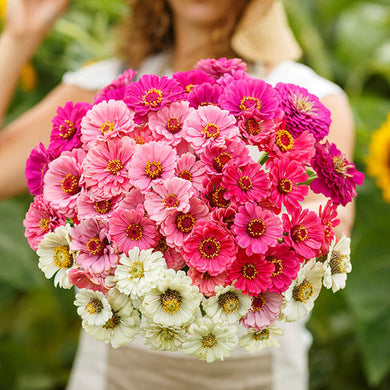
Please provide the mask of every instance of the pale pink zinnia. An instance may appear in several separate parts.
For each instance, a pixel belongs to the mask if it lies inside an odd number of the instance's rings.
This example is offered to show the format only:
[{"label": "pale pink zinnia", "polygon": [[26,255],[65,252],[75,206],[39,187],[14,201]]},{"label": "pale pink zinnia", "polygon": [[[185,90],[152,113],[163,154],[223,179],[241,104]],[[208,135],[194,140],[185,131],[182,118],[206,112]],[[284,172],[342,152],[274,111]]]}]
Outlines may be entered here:
[{"label": "pale pink zinnia", "polygon": [[93,218],[98,219],[108,219],[119,203],[123,196],[122,195],[116,196],[110,199],[101,200],[97,200],[83,190],[77,200],[77,214],[79,219]]},{"label": "pale pink zinnia", "polygon": [[288,234],[284,236],[284,241],[294,249],[297,254],[307,259],[310,259],[316,257],[323,241],[325,228],[321,223],[321,221],[317,214],[313,211],[309,211],[308,209],[296,208],[291,211],[290,216],[283,213],[284,231]]},{"label": "pale pink zinnia", "polygon": [[270,292],[266,292],[253,297],[251,307],[245,317],[240,321],[244,326],[248,328],[253,328],[259,331],[271,325],[276,321],[280,314],[280,309],[283,301],[283,297],[279,294],[274,293]]},{"label": "pale pink zinnia", "polygon": [[38,245],[48,232],[52,232],[59,226],[65,224],[65,218],[56,213],[55,209],[52,208],[47,200],[41,195],[37,195],[31,204],[23,222],[25,229],[25,235],[31,248],[35,251],[38,249]]},{"label": "pale pink zinnia", "polygon": [[224,227],[215,222],[200,219],[194,227],[190,236],[185,241],[183,247],[183,256],[188,266],[194,267],[200,272],[207,272],[213,276],[225,272],[235,259],[236,255],[236,246],[233,238],[228,230]]},{"label": "pale pink zinnia", "polygon": [[83,173],[87,190],[94,198],[101,200],[106,200],[125,193],[132,187],[128,176],[128,172],[135,145],[134,141],[127,137],[111,139],[106,142],[101,142],[89,150],[83,164]]},{"label": "pale pink zinnia", "polygon": [[145,217],[142,209],[132,210],[126,210],[118,208],[113,214],[110,220],[110,226],[109,231],[111,238],[117,245],[118,251],[125,253],[137,246],[141,250],[155,247],[158,241],[158,236],[155,222]]},{"label": "pale pink zinnia", "polygon": [[134,128],[134,112],[129,110],[123,101],[109,100],[108,102],[104,101],[94,106],[86,115],[83,119],[81,125],[81,138],[84,148],[88,149],[95,145],[98,141],[105,141],[117,137],[128,136]]},{"label": "pale pink zinnia", "polygon": [[202,273],[198,271],[194,268],[190,267],[187,273],[191,278],[193,283],[192,284],[197,286],[202,294],[207,297],[215,296],[215,286],[221,286],[226,287],[226,276],[225,272],[212,276],[207,272]]},{"label": "pale pink zinnia", "polygon": [[140,207],[144,208],[145,195],[135,188],[132,188],[123,198],[118,206],[119,207],[123,209],[137,209]]},{"label": "pale pink zinnia", "polygon": [[200,191],[204,188],[202,184],[205,176],[205,166],[201,161],[197,161],[196,157],[191,153],[184,153],[177,161],[175,171],[175,175],[180,178],[189,181],[192,185],[196,191]]},{"label": "pale pink zinnia", "polygon": [[268,247],[277,245],[278,239],[282,238],[283,231],[280,219],[271,212],[256,205],[248,201],[245,205],[239,207],[232,229],[236,236],[236,241],[240,247],[245,249],[248,256],[252,255],[254,253],[264,253]]},{"label": "pale pink zinnia", "polygon": [[274,270],[274,267],[272,263],[266,261],[263,254],[255,254],[251,256],[246,255],[245,251],[241,250],[237,253],[237,257],[227,272],[227,281],[229,284],[235,281],[234,287],[246,294],[253,296],[259,295],[261,293],[267,291],[271,283],[271,277]]},{"label": "pale pink zinnia", "polygon": [[99,275],[99,276],[94,275],[90,270],[86,270],[75,268],[69,270],[68,276],[70,283],[80,289],[87,289],[95,291],[100,291],[106,293],[109,289],[105,283],[105,278]]},{"label": "pale pink zinnia", "polygon": [[165,237],[161,236],[154,250],[159,251],[162,253],[167,265],[167,268],[177,271],[181,270],[185,266],[185,262],[181,254],[181,251],[175,247],[168,246]]},{"label": "pale pink zinnia", "polygon": [[109,225],[107,221],[91,219],[87,219],[82,221],[70,230],[71,238],[71,249],[75,251],[79,251],[76,259],[76,263],[86,270],[91,270],[94,275],[106,275],[109,270],[115,266],[118,260],[118,256],[115,252],[111,244],[108,232]]},{"label": "pale pink zinnia", "polygon": [[174,172],[177,156],[175,150],[167,144],[160,142],[152,142],[142,145],[138,145],[134,154],[129,172],[129,177],[132,184],[143,192],[147,192],[154,183],[160,183],[165,180],[174,176]]},{"label": "pale pink zinnia", "polygon": [[200,199],[192,196],[189,200],[190,209],[186,212],[177,212],[171,213],[162,221],[161,228],[161,232],[165,235],[167,243],[171,246],[182,247],[184,241],[191,233],[197,221],[208,218],[209,212],[209,207]]},{"label": "pale pink zinnia", "polygon": [[183,126],[184,133],[183,137],[188,141],[197,152],[201,152],[209,145],[217,145],[221,146],[225,143],[225,139],[230,139],[239,135],[239,132],[236,123],[235,118],[225,110],[221,110],[218,106],[206,106],[204,107],[200,107],[189,115]]},{"label": "pale pink zinnia", "polygon": [[239,204],[243,204],[249,201],[258,201],[267,196],[270,188],[270,181],[266,172],[263,170],[261,165],[257,163],[253,163],[245,166],[239,167],[229,164],[224,168],[222,178],[222,186],[227,189],[225,194],[225,198],[229,199],[234,203]]},{"label": "pale pink zinnia", "polygon": [[151,218],[157,222],[161,222],[168,216],[170,212],[186,212],[190,209],[189,199],[193,194],[192,186],[189,181],[175,177],[166,180],[160,184],[154,184],[151,191],[148,191],[145,196],[145,208]]},{"label": "pale pink zinnia", "polygon": [[171,104],[170,106],[164,107],[159,111],[150,113],[148,124],[150,129],[151,129],[156,140],[162,140],[175,147],[181,141],[183,124],[189,114],[193,109],[190,108],[187,101],[179,101]]}]

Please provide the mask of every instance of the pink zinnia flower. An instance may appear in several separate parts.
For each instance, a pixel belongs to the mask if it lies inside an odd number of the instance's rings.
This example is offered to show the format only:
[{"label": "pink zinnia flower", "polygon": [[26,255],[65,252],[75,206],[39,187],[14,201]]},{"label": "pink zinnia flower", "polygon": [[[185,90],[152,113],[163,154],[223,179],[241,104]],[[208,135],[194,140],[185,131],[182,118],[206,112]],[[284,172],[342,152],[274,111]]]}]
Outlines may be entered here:
[{"label": "pink zinnia flower", "polygon": [[280,209],[283,203],[289,213],[293,208],[299,208],[300,204],[308,193],[309,190],[307,185],[297,185],[300,183],[304,183],[308,178],[306,171],[303,165],[295,161],[284,158],[280,160],[275,159],[267,161],[267,167],[269,170],[269,177],[271,180],[271,200],[275,203],[276,207]]},{"label": "pink zinnia flower", "polygon": [[146,143],[153,142],[151,141],[156,141],[156,139],[152,132],[147,124],[139,124],[141,125],[136,125],[134,129],[129,135],[129,137],[133,139],[136,143],[136,144],[143,145]]},{"label": "pink zinnia flower", "polygon": [[81,122],[83,118],[92,106],[88,103],[79,102],[74,105],[70,100],[64,107],[58,107],[56,116],[52,119],[53,127],[50,138],[49,150],[56,154],[57,156],[63,151],[81,147],[80,132]]},{"label": "pink zinnia flower", "polygon": [[310,165],[310,162],[315,153],[315,138],[310,132],[306,131],[302,133],[295,139],[286,129],[281,128],[269,137],[267,151],[271,158],[286,158],[297,161],[305,165]]},{"label": "pink zinnia flower", "polygon": [[244,205],[239,207],[232,229],[237,236],[236,241],[241,248],[245,248],[248,256],[252,255],[254,253],[263,253],[267,250],[269,246],[275,246],[280,238],[282,238],[283,231],[280,219],[271,212],[260,207],[252,203],[248,202]]},{"label": "pink zinnia flower", "polygon": [[91,270],[94,275],[106,275],[108,271],[116,265],[118,260],[118,255],[114,253],[114,249],[111,245],[108,230],[109,226],[108,222],[101,220],[89,219],[82,221],[71,230],[71,249],[79,252],[76,258],[76,263],[86,270]]},{"label": "pink zinnia flower", "polygon": [[245,70],[239,69],[237,70],[233,70],[229,73],[226,73],[217,80],[217,82],[222,88],[226,88],[230,83],[236,80],[245,79],[249,79],[252,77],[247,74]]},{"label": "pink zinnia flower", "polygon": [[31,152],[29,157],[26,162],[25,172],[25,176],[29,190],[32,195],[37,195],[42,194],[43,191],[44,177],[48,169],[48,164],[56,157],[53,153],[45,149],[44,145],[40,142]]},{"label": "pink zinnia flower", "polygon": [[194,86],[205,83],[209,83],[211,84],[215,83],[215,79],[210,76],[206,73],[200,70],[195,69],[185,72],[178,72],[174,73],[172,77],[178,82],[185,92],[189,93],[193,90]]},{"label": "pink zinnia flower", "polygon": [[263,170],[261,165],[257,163],[253,163],[245,166],[239,167],[229,164],[224,168],[222,178],[222,186],[227,189],[224,197],[237,204],[243,204],[249,201],[258,201],[268,195],[270,187],[270,181],[266,172]]},{"label": "pink zinnia flower", "polygon": [[228,59],[225,57],[217,59],[202,59],[197,62],[195,66],[195,69],[203,71],[212,77],[216,79],[226,74],[231,74],[235,71],[241,70],[246,72],[247,68],[247,64],[240,59],[241,58],[236,58]]},{"label": "pink zinnia flower", "polygon": [[77,214],[79,219],[95,218],[96,219],[107,219],[109,218],[119,202],[122,198],[122,195],[117,196],[110,199],[101,200],[97,200],[88,193],[82,190],[77,200]]},{"label": "pink zinnia flower", "polygon": [[129,170],[129,177],[132,184],[143,192],[147,192],[153,183],[160,183],[165,180],[174,176],[175,165],[177,156],[175,150],[168,145],[161,142],[151,142],[144,145],[139,145],[136,150],[133,157],[131,166]]},{"label": "pink zinnia flower", "polygon": [[170,106],[164,107],[159,111],[150,113],[148,124],[153,133],[156,140],[162,140],[175,147],[182,140],[182,130],[183,124],[191,111],[188,101],[179,101],[171,104]]},{"label": "pink zinnia flower", "polygon": [[181,251],[177,248],[168,246],[165,237],[160,235],[157,245],[155,248],[156,251],[160,251],[162,253],[167,265],[167,268],[176,270],[177,272],[185,267],[185,262],[181,254]]},{"label": "pink zinnia flower", "polygon": [[331,121],[331,115],[329,110],[322,104],[317,96],[309,93],[307,89],[291,84],[278,83],[275,88],[281,97],[281,106],[285,113],[284,120],[286,124],[286,128],[296,139],[303,131],[307,130],[313,134],[317,142],[323,139],[328,134]]},{"label": "pink zinnia flower", "polygon": [[175,101],[185,98],[185,94],[177,81],[164,76],[160,78],[156,75],[152,74],[143,75],[138,81],[131,84],[128,88],[127,95],[124,100],[126,104],[136,112],[136,120],[138,124],[151,111],[157,111]]},{"label": "pink zinnia flower", "polygon": [[249,111],[256,113],[263,119],[271,119],[280,115],[279,101],[279,97],[277,93],[271,85],[262,80],[253,78],[249,79],[242,79],[234,81],[227,86],[220,98],[219,102],[222,108],[237,116]]},{"label": "pink zinnia flower", "polygon": [[324,239],[321,248],[321,254],[324,255],[328,252],[329,246],[332,241],[335,237],[334,228],[340,224],[340,220],[337,217],[337,205],[333,204],[331,200],[328,200],[327,204],[324,207],[320,204],[319,211],[319,216],[321,220],[321,223],[324,227]]},{"label": "pink zinnia flower", "polygon": [[128,135],[134,128],[134,120],[133,122],[134,113],[127,108],[126,104],[122,101],[109,100],[108,102],[104,101],[94,106],[87,114],[82,121],[81,126],[81,139],[85,148],[88,149],[95,145],[98,141],[106,141],[118,137],[122,137]]},{"label": "pink zinnia flower", "polygon": [[266,261],[263,254],[255,254],[251,256],[246,255],[245,251],[241,250],[237,253],[237,258],[227,272],[227,281],[229,284],[236,280],[234,286],[245,294],[256,296],[263,292],[267,291],[271,283],[271,277],[274,270],[274,267],[272,263]]},{"label": "pink zinnia flower", "polygon": [[316,257],[321,246],[324,236],[324,228],[321,223],[320,219],[314,211],[309,211],[308,209],[296,208],[291,211],[291,220],[288,214],[283,214],[284,231],[289,234],[284,236],[284,242],[295,250],[297,254],[307,259],[310,259]]},{"label": "pink zinnia flower", "polygon": [[269,291],[279,293],[286,291],[296,277],[300,268],[300,259],[290,246],[283,243],[269,249],[265,254],[266,260],[274,265],[274,269],[271,280],[271,286],[269,287]]},{"label": "pink zinnia flower", "polygon": [[244,326],[248,328],[253,328],[259,331],[271,325],[276,321],[280,314],[280,309],[283,301],[283,297],[278,294],[270,292],[266,292],[252,298],[252,303],[248,313],[241,321]]},{"label": "pink zinnia flower", "polygon": [[192,146],[196,151],[201,152],[209,145],[217,145],[222,146],[226,139],[232,138],[238,136],[239,132],[237,127],[235,125],[236,122],[234,117],[230,115],[226,110],[222,110],[216,106],[207,106],[203,107],[200,107],[189,115],[183,127],[184,132],[183,136]]},{"label": "pink zinnia flower", "polygon": [[191,235],[185,240],[182,253],[187,265],[193,267],[202,273],[207,272],[212,276],[217,275],[227,270],[236,258],[236,247],[233,238],[227,229],[215,222],[204,220],[199,220],[196,224],[192,231]]},{"label": "pink zinnia flower", "polygon": [[356,185],[362,185],[364,180],[364,174],[356,170],[355,165],[347,160],[345,156],[337,148],[335,144],[326,141],[323,145],[318,143],[315,145],[316,153],[312,160],[311,165],[317,174],[317,178],[312,181],[311,188],[315,193],[321,193],[330,198],[336,205],[340,204],[344,206],[352,200],[357,195],[356,190]]},{"label": "pink zinnia flower", "polygon": [[232,139],[234,140],[227,139],[224,145],[220,146],[216,145],[211,145],[205,148],[203,154],[200,155],[201,161],[203,162],[208,173],[212,175],[221,174],[223,169],[227,163],[231,163],[235,166],[240,167],[251,163],[254,161],[250,158],[248,149],[242,141],[238,139]]},{"label": "pink zinnia flower", "polygon": [[197,161],[195,156],[191,153],[184,153],[177,161],[175,171],[175,175],[180,178],[189,181],[192,185],[196,191],[200,191],[204,188],[202,184],[205,176],[205,166],[201,161]]},{"label": "pink zinnia flower", "polygon": [[105,90],[103,94],[102,90],[94,99],[94,105],[98,105],[98,104],[103,102],[107,102],[111,100],[118,101],[123,101],[123,100],[127,94],[127,92],[128,86],[122,85],[124,86],[119,86],[114,88],[112,87]]},{"label": "pink zinnia flower", "polygon": [[153,248],[157,245],[158,239],[156,224],[148,218],[144,217],[144,213],[142,209],[132,210],[128,210],[119,208],[111,215],[109,233],[111,238],[117,245],[118,251],[125,253],[137,246],[140,250]]},{"label": "pink zinnia flower", "polygon": [[142,192],[135,188],[132,188],[124,197],[120,203],[118,207],[122,208],[123,209],[137,209],[140,207],[144,208],[145,196]]},{"label": "pink zinnia flower", "polygon": [[100,291],[106,293],[109,289],[105,284],[105,278],[98,276],[93,275],[89,270],[83,270],[75,268],[69,269],[68,277],[69,281],[75,286],[80,289],[84,289],[83,288],[95,291]]},{"label": "pink zinnia flower", "polygon": [[190,107],[197,108],[200,106],[214,105],[218,105],[219,98],[222,92],[222,87],[216,84],[205,83],[200,85],[196,85],[188,95],[188,100],[190,104]]},{"label": "pink zinnia flower", "polygon": [[110,140],[106,142],[101,142],[89,150],[83,164],[83,173],[86,187],[88,192],[95,198],[99,200],[106,200],[125,193],[131,188],[130,180],[128,176],[128,172],[135,145],[134,141],[127,137],[123,137]]},{"label": "pink zinnia flower", "polygon": [[204,191],[203,189],[202,196],[209,201],[210,207],[215,208],[226,208],[230,206],[230,200],[226,199],[225,196],[227,189],[223,187],[221,183],[223,179],[219,176],[213,176],[209,179],[205,179],[203,183]]},{"label": "pink zinnia flower", "polygon": [[226,228],[230,230],[234,222],[234,220],[238,210],[237,206],[233,204],[226,208],[222,208],[214,209],[211,214],[211,218],[212,220],[217,222],[222,223],[226,226]]},{"label": "pink zinnia flower", "polygon": [[193,194],[192,186],[190,182],[176,177],[169,178],[160,184],[154,184],[152,187],[152,191],[148,191],[145,196],[145,208],[151,218],[157,222],[161,222],[166,219],[170,212],[186,212],[190,209],[189,199]]},{"label": "pink zinnia flower", "polygon": [[44,178],[44,184],[43,195],[59,213],[71,217],[75,212],[76,201],[82,188],[81,181],[81,165],[86,152],[80,149],[76,149],[71,152],[67,151],[62,153],[61,156],[49,163],[48,170]]},{"label": "pink zinnia flower", "polygon": [[26,214],[23,224],[25,228],[25,235],[31,248],[35,251],[38,249],[38,245],[48,232],[52,232],[59,226],[65,224],[65,218],[56,213],[56,212],[45,199],[42,194],[34,197],[34,201],[30,204],[28,212]]},{"label": "pink zinnia flower", "polygon": [[186,212],[177,212],[171,213],[162,221],[161,228],[161,232],[165,235],[167,243],[171,246],[175,246],[181,248],[185,239],[190,235],[197,222],[202,219],[207,219],[209,212],[208,206],[200,198],[192,197],[189,201],[190,209]]},{"label": "pink zinnia flower", "polygon": [[191,278],[193,283],[192,284],[197,286],[202,294],[207,297],[215,296],[215,286],[221,286],[226,287],[226,276],[225,272],[212,276],[207,272],[202,273],[198,271],[194,268],[190,267],[187,273]]}]

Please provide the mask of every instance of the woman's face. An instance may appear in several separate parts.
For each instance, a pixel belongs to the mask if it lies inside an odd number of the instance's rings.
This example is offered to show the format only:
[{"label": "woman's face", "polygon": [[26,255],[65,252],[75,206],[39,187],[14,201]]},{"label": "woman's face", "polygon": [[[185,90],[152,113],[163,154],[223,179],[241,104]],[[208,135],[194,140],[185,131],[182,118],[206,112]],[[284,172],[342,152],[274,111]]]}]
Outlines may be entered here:
[{"label": "woman's face", "polygon": [[220,23],[224,21],[233,14],[237,14],[243,7],[247,0],[167,0],[175,17],[178,18],[184,22],[199,25],[212,26]]}]

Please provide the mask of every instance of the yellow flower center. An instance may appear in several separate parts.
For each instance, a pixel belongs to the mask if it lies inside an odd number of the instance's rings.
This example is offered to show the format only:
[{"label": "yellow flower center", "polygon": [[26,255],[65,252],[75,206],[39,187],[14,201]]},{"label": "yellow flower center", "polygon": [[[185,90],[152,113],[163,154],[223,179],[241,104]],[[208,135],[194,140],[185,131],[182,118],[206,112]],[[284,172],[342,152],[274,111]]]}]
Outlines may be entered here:
[{"label": "yellow flower center", "polygon": [[136,240],[136,241],[140,240],[143,236],[143,229],[141,225],[139,224],[131,223],[127,228],[126,233],[127,237],[128,237],[132,240]]},{"label": "yellow flower center", "polygon": [[231,160],[232,156],[225,152],[223,152],[218,155],[218,156],[214,158],[213,165],[214,169],[218,172],[222,172],[222,170],[227,163]]},{"label": "yellow flower center", "polygon": [[61,188],[63,193],[67,193],[71,195],[74,195],[78,193],[81,189],[79,186],[79,177],[71,174],[69,172],[69,174],[65,176],[61,182]]},{"label": "yellow flower center", "polygon": [[162,91],[153,88],[143,95],[142,100],[143,101],[145,106],[150,106],[154,108],[158,106],[161,102],[163,98],[162,93]]},{"label": "yellow flower center", "polygon": [[252,301],[251,306],[254,312],[257,312],[262,310],[265,305],[267,301],[264,295],[262,294],[252,298]]},{"label": "yellow flower center", "polygon": [[240,177],[237,184],[238,184],[239,188],[241,188],[244,192],[248,191],[253,188],[252,180],[247,176],[243,176],[241,177]]},{"label": "yellow flower center", "polygon": [[292,181],[288,179],[281,179],[280,181],[279,179],[278,187],[277,187],[279,192],[283,194],[287,194],[292,191],[293,186],[292,185]]},{"label": "yellow flower center", "polygon": [[291,232],[292,240],[293,238],[294,242],[301,242],[305,241],[308,237],[308,232],[306,228],[304,226],[300,225],[296,225],[292,228]]},{"label": "yellow flower center", "polygon": [[67,140],[72,138],[76,131],[75,127],[73,122],[68,120],[64,120],[64,122],[59,128],[59,134],[62,138]]},{"label": "yellow flower center", "polygon": [[216,241],[216,239],[212,238],[207,238],[203,240],[202,240],[200,244],[199,245],[199,250],[202,255],[202,257],[210,259],[217,257],[221,248],[221,244]]},{"label": "yellow flower center", "polygon": [[218,137],[220,133],[220,129],[219,128],[216,124],[212,123],[208,123],[204,128],[203,130],[202,130],[205,135],[207,139],[211,138],[215,138],[214,139]]},{"label": "yellow flower center", "polygon": [[306,303],[306,301],[310,299],[313,294],[314,290],[312,284],[306,280],[305,280],[299,285],[294,287],[293,292],[293,296],[296,301],[300,301],[301,302]]},{"label": "yellow flower center", "polygon": [[130,279],[138,279],[143,277],[144,275],[144,266],[142,262],[137,262],[137,261],[133,263],[132,263],[128,270],[130,277]]},{"label": "yellow flower center", "polygon": [[255,279],[255,278],[258,273],[258,272],[255,266],[251,263],[246,263],[242,268],[242,275],[244,278],[252,280]]},{"label": "yellow flower center", "polygon": [[110,330],[108,329],[113,329],[120,324],[120,320],[121,320],[120,316],[117,313],[113,313],[113,316],[107,321],[103,327],[104,328]]},{"label": "yellow flower center", "polygon": [[175,290],[172,290],[168,289],[160,296],[160,300],[162,307],[166,313],[173,315],[176,312],[180,310],[181,302],[182,302],[182,298],[179,292]]},{"label": "yellow flower center", "polygon": [[100,313],[103,309],[103,305],[101,301],[100,300],[96,298],[92,298],[84,307],[86,311],[90,314]]},{"label": "yellow flower center", "polygon": [[176,194],[168,194],[163,200],[164,208],[173,208],[178,207],[180,203],[178,198]]},{"label": "yellow flower center", "polygon": [[53,259],[54,263],[58,268],[65,269],[72,267],[73,263],[73,258],[71,254],[69,252],[69,247],[65,245],[58,245],[54,250]]},{"label": "yellow flower center", "polygon": [[270,338],[270,333],[268,329],[263,329],[263,330],[256,332],[255,332],[253,336],[256,341],[264,341]]},{"label": "yellow flower center", "polygon": [[294,146],[294,139],[290,133],[286,130],[281,130],[277,131],[275,142],[276,144],[279,148],[281,152],[286,152],[292,150]]},{"label": "yellow flower center", "polygon": [[202,344],[203,348],[213,348],[217,346],[217,341],[215,335],[211,334],[208,335],[203,337],[202,340]]},{"label": "yellow flower center", "polygon": [[249,118],[245,123],[245,125],[244,126],[246,131],[251,135],[255,136],[261,133],[261,124],[253,118]]},{"label": "yellow flower center", "polygon": [[330,262],[331,272],[332,274],[336,274],[347,273],[349,270],[349,260],[347,255],[345,255],[338,251],[333,250],[331,256]]},{"label": "yellow flower center", "polygon": [[196,224],[196,220],[193,215],[192,213],[181,213],[177,215],[176,220],[176,226],[179,231],[183,233],[190,233],[195,225]]},{"label": "yellow flower center", "polygon": [[116,159],[109,161],[106,169],[113,175],[117,175],[123,168],[123,166],[120,160]]},{"label": "yellow flower center", "polygon": [[162,172],[162,166],[160,162],[155,160],[151,161],[153,162],[147,162],[144,169],[147,176],[152,179],[155,179],[161,176]]},{"label": "yellow flower center", "polygon": [[266,230],[266,226],[263,220],[261,219],[254,219],[250,221],[249,222],[246,229],[247,233],[253,238],[257,238],[263,236]]},{"label": "yellow flower center", "polygon": [[256,109],[261,110],[262,106],[261,100],[255,97],[243,97],[245,98],[241,99],[240,105],[239,107],[241,111],[246,111],[250,109]]},{"label": "yellow flower center", "polygon": [[104,245],[100,240],[99,238],[92,238],[87,242],[86,247],[88,251],[91,255],[100,255],[102,254],[104,249]]},{"label": "yellow flower center", "polygon": [[100,128],[102,135],[103,135],[114,130],[114,123],[110,121],[106,121],[101,124]]},{"label": "yellow flower center", "polygon": [[236,293],[232,291],[228,291],[227,293],[220,295],[218,299],[218,303],[227,314],[230,314],[237,311],[239,309],[240,305],[239,300]]},{"label": "yellow flower center", "polygon": [[184,170],[180,172],[179,177],[185,180],[187,180],[191,182],[193,181],[192,175],[188,170]]},{"label": "yellow flower center", "polygon": [[47,232],[49,231],[49,226],[50,222],[48,218],[42,218],[39,223],[39,227],[42,231]]},{"label": "yellow flower center", "polygon": [[174,134],[178,133],[181,129],[181,125],[177,117],[172,117],[167,120],[166,125],[167,129],[170,133]]},{"label": "yellow flower center", "polygon": [[102,201],[98,201],[94,202],[93,206],[97,213],[101,214],[105,214],[109,212],[110,211],[112,206],[112,202],[109,200],[106,200]]}]

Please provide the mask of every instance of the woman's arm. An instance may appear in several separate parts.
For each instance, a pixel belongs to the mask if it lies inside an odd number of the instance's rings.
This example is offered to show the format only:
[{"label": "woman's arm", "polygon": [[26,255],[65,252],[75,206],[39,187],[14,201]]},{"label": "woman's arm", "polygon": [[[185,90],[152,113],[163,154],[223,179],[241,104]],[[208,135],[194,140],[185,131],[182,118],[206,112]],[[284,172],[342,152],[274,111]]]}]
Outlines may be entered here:
[{"label": "woman's arm", "polygon": [[55,89],[44,99],[38,104],[13,122],[0,132],[0,198],[8,197],[19,194],[27,189],[25,178],[25,163],[31,151],[39,142],[43,142],[47,148],[51,130],[51,119],[55,116],[58,106],[62,106],[68,101],[80,102],[78,101],[92,102],[95,92],[91,91],[87,91],[77,87],[63,84]]}]

